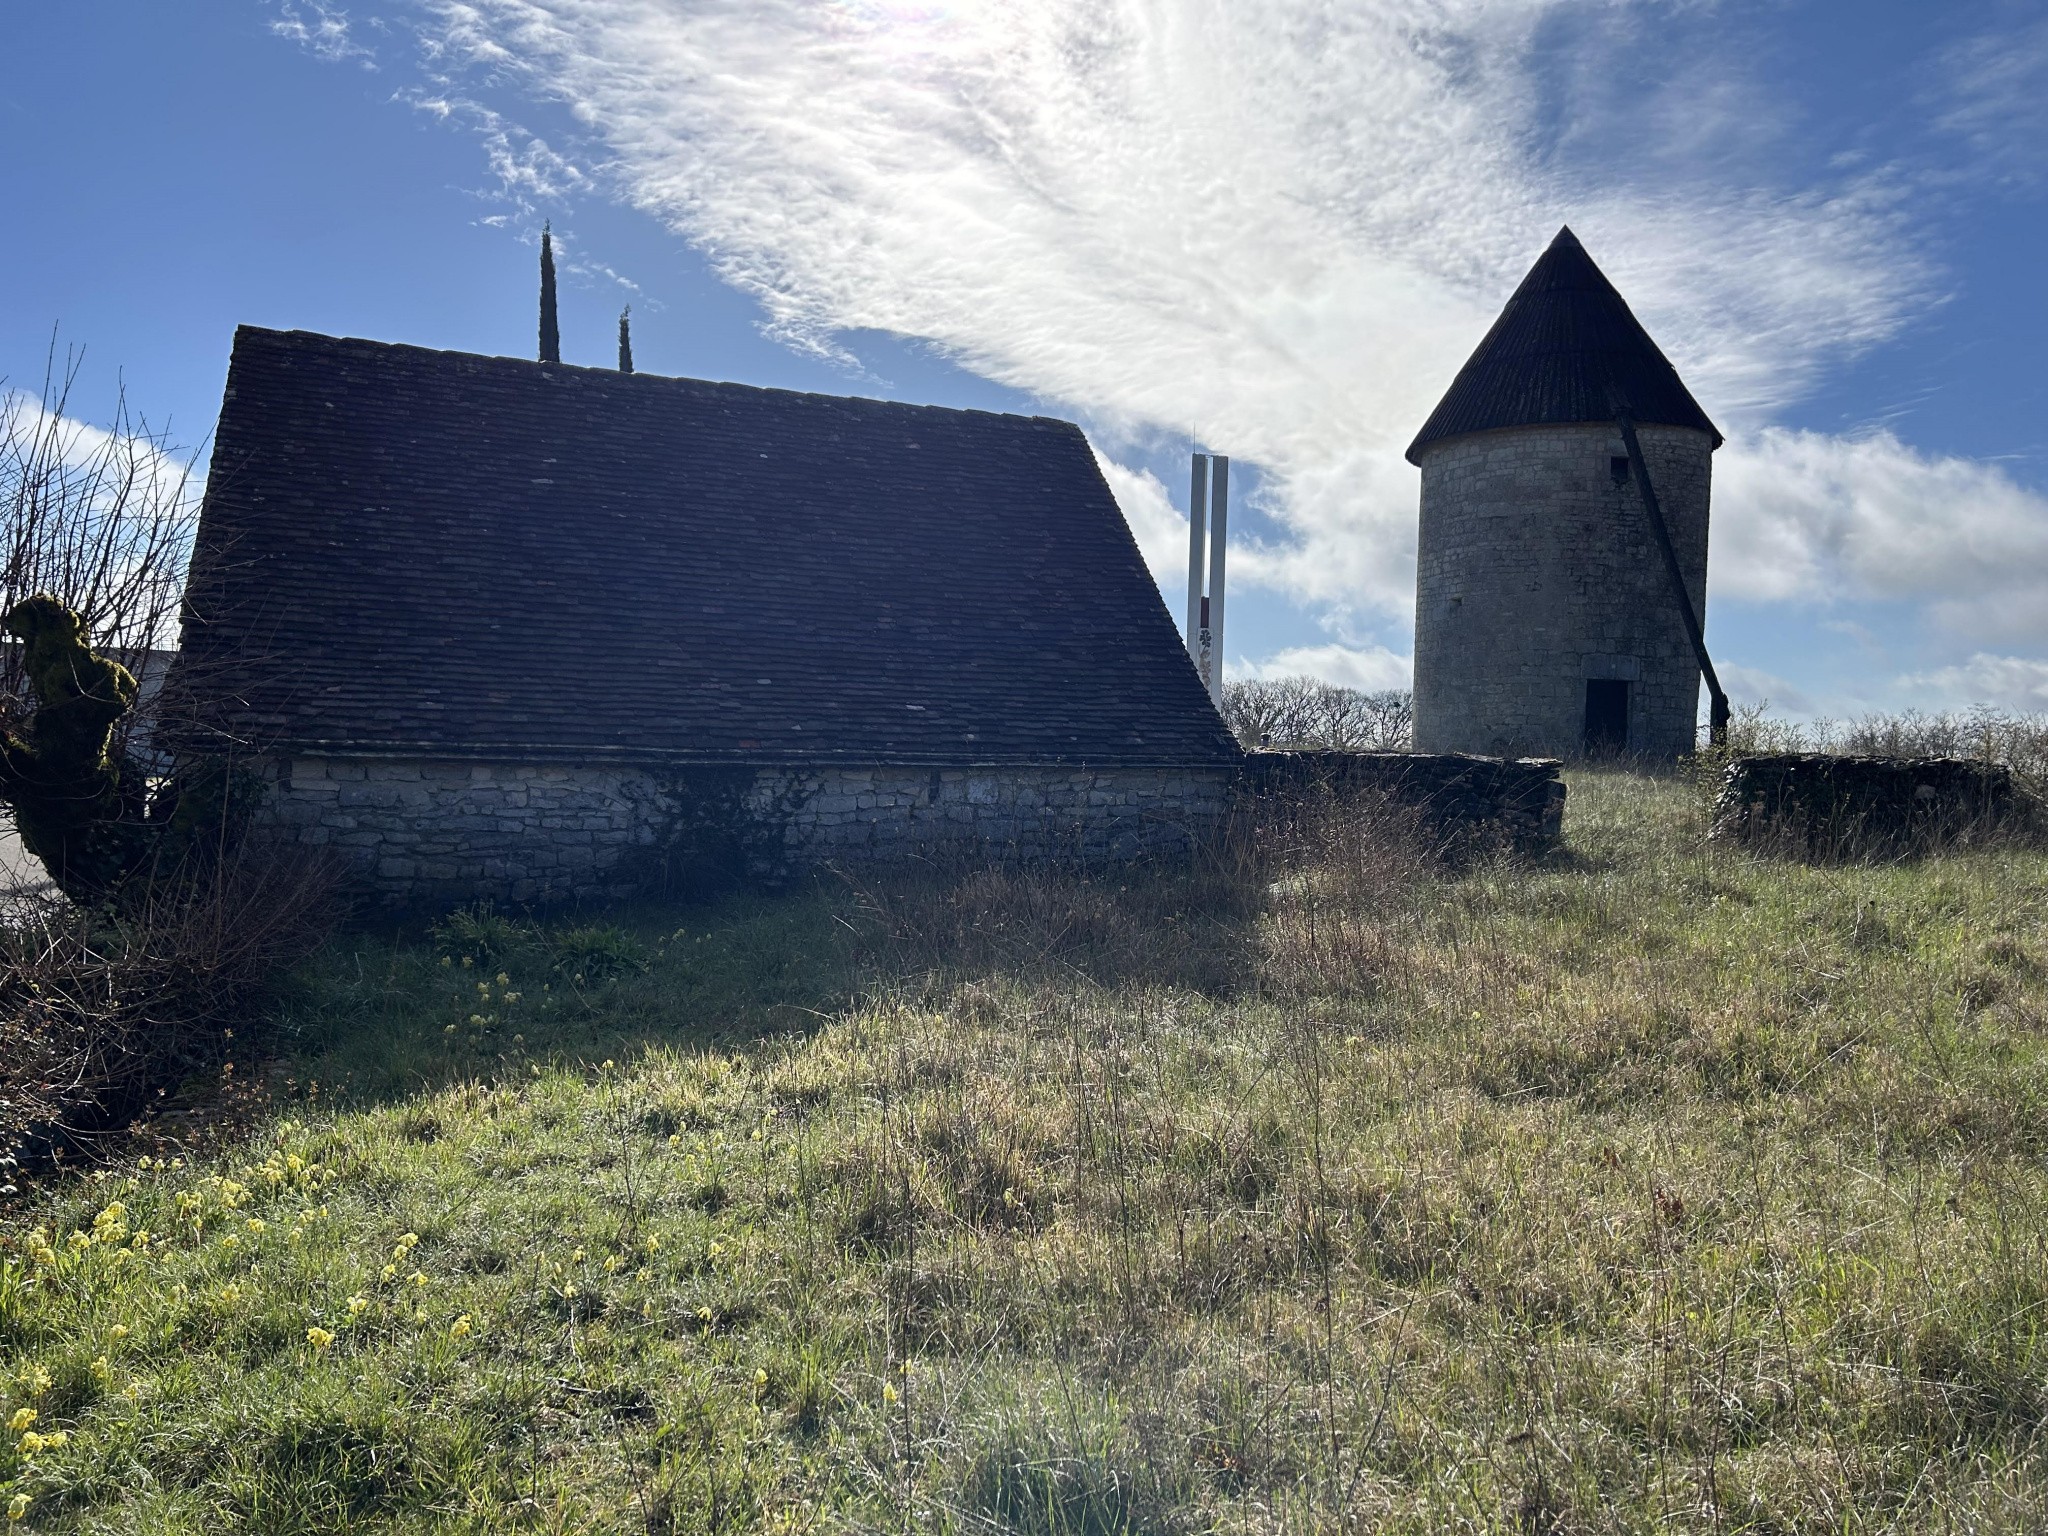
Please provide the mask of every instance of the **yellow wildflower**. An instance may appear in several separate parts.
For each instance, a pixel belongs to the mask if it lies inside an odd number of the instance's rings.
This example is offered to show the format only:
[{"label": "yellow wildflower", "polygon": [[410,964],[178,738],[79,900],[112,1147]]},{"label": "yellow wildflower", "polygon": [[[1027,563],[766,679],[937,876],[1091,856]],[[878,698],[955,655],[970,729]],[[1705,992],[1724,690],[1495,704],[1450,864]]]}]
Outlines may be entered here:
[{"label": "yellow wildflower", "polygon": [[470,1314],[461,1314],[450,1327],[449,1333],[452,1338],[460,1339],[469,1337],[473,1331]]},{"label": "yellow wildflower", "polygon": [[25,1406],[16,1410],[9,1421],[9,1431],[19,1434],[29,1429],[39,1416],[37,1409]]},{"label": "yellow wildflower", "polygon": [[886,1403],[894,1404],[900,1399],[894,1384],[885,1382],[883,1396]]},{"label": "yellow wildflower", "polygon": [[31,1397],[40,1396],[51,1387],[51,1378],[47,1368],[37,1365],[22,1373],[18,1379]]},{"label": "yellow wildflower", "polygon": [[397,1269],[395,1264],[386,1264],[380,1272],[380,1280],[385,1283],[392,1281],[397,1276]]},{"label": "yellow wildflower", "polygon": [[306,1340],[317,1350],[325,1350],[333,1343],[335,1336],[331,1331],[313,1325],[306,1330]]},{"label": "yellow wildflower", "polygon": [[7,1513],[10,1521],[19,1521],[24,1518],[30,1506],[30,1500],[27,1494],[17,1492],[8,1503]]},{"label": "yellow wildflower", "polygon": [[251,1217],[245,1222],[246,1229],[253,1234],[260,1234],[266,1230],[267,1224],[263,1219]]},{"label": "yellow wildflower", "polygon": [[616,1253],[607,1256],[603,1263],[603,1269],[608,1273],[615,1273],[623,1267],[624,1262]]},{"label": "yellow wildflower", "polygon": [[572,1251],[570,1258],[570,1263],[581,1263],[587,1258],[586,1251],[583,1247],[579,1246]]},{"label": "yellow wildflower", "polygon": [[110,1332],[112,1337],[118,1341],[128,1336],[131,1330],[128,1325],[117,1323],[112,1326]]},{"label": "yellow wildflower", "polygon": [[509,986],[510,981],[509,974],[501,970],[495,977],[496,984],[501,987]]},{"label": "yellow wildflower", "polygon": [[117,1200],[109,1203],[95,1218],[93,1225],[93,1237],[96,1241],[115,1243],[125,1240],[128,1233],[125,1204]]},{"label": "yellow wildflower", "polygon": [[366,1311],[369,1305],[368,1299],[359,1293],[350,1297],[347,1304],[348,1313],[352,1318],[359,1317]]},{"label": "yellow wildflower", "polygon": [[95,1359],[90,1368],[93,1375],[103,1383],[111,1381],[112,1369],[109,1358],[105,1353]]},{"label": "yellow wildflower", "polygon": [[422,1272],[415,1270],[408,1278],[409,1282],[418,1288],[423,1289],[430,1283],[428,1277]]},{"label": "yellow wildflower", "polygon": [[754,1384],[758,1388],[766,1385],[768,1378],[766,1371],[762,1368],[758,1368],[754,1374]]}]

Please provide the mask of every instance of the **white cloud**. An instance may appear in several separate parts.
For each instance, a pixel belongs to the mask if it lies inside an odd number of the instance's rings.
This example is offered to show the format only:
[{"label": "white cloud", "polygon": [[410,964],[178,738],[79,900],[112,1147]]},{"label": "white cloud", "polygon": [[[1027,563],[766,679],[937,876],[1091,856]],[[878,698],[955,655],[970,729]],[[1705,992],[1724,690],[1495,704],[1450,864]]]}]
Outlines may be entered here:
[{"label": "white cloud", "polygon": [[1383,647],[1349,647],[1331,642],[1323,645],[1283,649],[1259,662],[1233,664],[1229,673],[1267,679],[1306,675],[1328,683],[1369,691],[1409,688],[1412,680],[1412,657],[1399,655]]},{"label": "white cloud", "polygon": [[[1680,8],[1653,0],[1388,0],[1338,7],[1321,0],[960,0],[944,6],[901,0],[425,0],[434,68],[475,67],[561,102],[603,143],[609,185],[689,237],[798,344],[831,353],[837,332],[863,327],[931,339],[973,370],[1076,410],[1106,442],[1189,436],[1260,465],[1283,539],[1246,553],[1240,574],[1314,606],[1404,615],[1412,598],[1416,477],[1400,453],[1537,250],[1569,218],[1725,427],[1751,425],[1807,387],[1826,362],[1891,333],[1927,281],[1895,231],[1894,191],[1880,178],[1788,194],[1758,169],[1743,81],[1724,58],[1667,74],[1642,112],[1655,152],[1615,158],[1551,119],[1536,32],[1556,19],[1661,18]],[[1711,95],[1728,130],[1691,162],[1671,103]],[[1159,506],[1142,501],[1133,522],[1156,570],[1167,555]]]},{"label": "white cloud", "polygon": [[1968,38],[1948,49],[1939,62],[1939,73],[1948,108],[1938,118],[1939,126],[1961,136],[1972,154],[1971,170],[2022,182],[2037,181],[2048,162],[2048,17],[2023,27],[1988,31]]},{"label": "white cloud", "polygon": [[2048,661],[1980,652],[1971,656],[1966,663],[1904,675],[1897,680],[1898,688],[1937,709],[1953,709],[1963,705],[1984,705],[2029,714],[2048,713]]},{"label": "white cloud", "polygon": [[1771,428],[1732,442],[1716,456],[1711,573],[1716,593],[1759,600],[1903,600],[1920,604],[1940,628],[1975,641],[2048,642],[2048,499],[2018,483],[1999,465],[1918,452],[1887,431],[1849,438]]},{"label": "white cloud", "polygon": [[110,502],[130,503],[143,516],[149,509],[182,506],[198,491],[192,473],[193,455],[126,414],[125,402],[117,402],[115,419],[111,428],[69,416],[27,391],[0,387],[0,486],[0,494],[15,492],[26,482],[38,482],[47,497],[63,493],[75,503],[105,509]]},{"label": "white cloud", "polygon": [[269,24],[272,32],[297,43],[320,57],[333,61],[360,59],[366,67],[374,67],[374,52],[353,38],[349,14],[320,0],[278,0],[279,16]]},{"label": "white cloud", "polygon": [[[1774,715],[1804,718],[1816,714],[1819,706],[1812,695],[1795,683],[1770,671],[1724,660],[1717,662],[1717,676],[1733,702],[1738,705],[1769,704]],[[1703,692],[1701,704],[1704,711],[1706,702]]]},{"label": "white cloud", "polygon": [[1154,580],[1170,598],[1178,586],[1185,587],[1188,556],[1188,521],[1185,514],[1175,509],[1163,483],[1149,471],[1131,469],[1096,449],[1097,464],[1112,491]]}]

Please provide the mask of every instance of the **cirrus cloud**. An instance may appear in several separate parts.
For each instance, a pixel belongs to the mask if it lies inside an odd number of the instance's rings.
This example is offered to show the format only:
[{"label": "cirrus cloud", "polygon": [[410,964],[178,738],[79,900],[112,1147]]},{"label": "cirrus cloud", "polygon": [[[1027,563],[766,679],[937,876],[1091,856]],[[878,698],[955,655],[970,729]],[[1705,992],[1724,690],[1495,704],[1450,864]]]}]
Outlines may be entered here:
[{"label": "cirrus cloud", "polygon": [[[1554,20],[1630,10],[1574,0],[1392,0],[1367,8],[1288,0],[1247,7],[1216,0],[969,0],[943,5],[896,0],[431,0],[430,49],[443,68],[462,61],[564,104],[598,141],[619,194],[691,238],[792,344],[830,353],[842,331],[872,329],[930,339],[972,370],[1075,410],[1109,443],[1185,433],[1259,464],[1280,538],[1245,564],[1244,576],[1304,602],[1405,614],[1412,589],[1414,479],[1400,452],[1532,256],[1567,218],[1603,260],[1712,409],[1732,425],[1760,419],[1804,387],[1829,359],[1891,333],[1927,276],[1894,238],[1895,198],[1878,178],[1789,193],[1715,173],[1674,179],[1667,155],[1631,182],[1603,158],[1577,156],[1549,109],[1535,43]],[[1677,75],[1664,88],[1698,92],[1700,79]]]},{"label": "cirrus cloud", "polygon": [[[1343,681],[1391,679],[1400,658],[1376,643],[1406,618],[1413,588],[1415,477],[1400,452],[1538,249],[1569,220],[1730,437],[1717,474],[1714,592],[1760,602],[1905,600],[1965,647],[2048,640],[2033,599],[2048,568],[2048,503],[1999,467],[1920,452],[1890,433],[1830,437],[1771,425],[1831,370],[1929,311],[1941,289],[1910,235],[1911,181],[1884,167],[1789,177],[1782,152],[1794,122],[1716,34],[1715,7],[1684,0],[1263,0],[413,0],[435,104],[498,93],[473,116],[512,199],[530,203],[540,154],[551,187],[601,186],[688,238],[792,346],[840,357],[846,333],[871,329],[928,340],[966,367],[1082,417],[1150,565],[1173,601],[1185,533],[1166,485],[1133,462],[1189,437],[1254,464],[1272,536],[1233,553],[1235,578],[1310,609],[1343,644],[1289,651],[1288,663]],[[1945,61],[1947,128],[1978,137],[2020,70],[1993,37],[1959,46]],[[515,97],[565,107],[574,132],[543,139],[517,126]]]}]

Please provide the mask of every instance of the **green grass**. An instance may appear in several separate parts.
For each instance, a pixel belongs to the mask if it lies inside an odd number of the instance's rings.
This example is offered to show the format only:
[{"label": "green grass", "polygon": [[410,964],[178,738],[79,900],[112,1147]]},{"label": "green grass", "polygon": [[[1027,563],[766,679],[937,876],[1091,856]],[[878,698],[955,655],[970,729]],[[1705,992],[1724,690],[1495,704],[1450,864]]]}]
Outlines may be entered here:
[{"label": "green grass", "polygon": [[1313,850],[1236,867],[1096,880],[994,872],[858,891],[835,886],[574,930],[487,923],[433,942],[339,941],[306,974],[278,1021],[294,1103],[238,1156],[75,1177],[12,1224],[0,1281],[6,1403],[67,1441],[0,1457],[29,1529],[132,1532],[918,1530],[1119,1533],[1223,1530],[1856,1532],[2042,1530],[2048,1298],[2048,856],[2013,849],[1882,868],[1775,865],[1702,843],[1694,798],[1680,781],[1581,773],[1573,779],[1568,853],[1543,866],[1430,871],[1369,825],[1323,827]]}]

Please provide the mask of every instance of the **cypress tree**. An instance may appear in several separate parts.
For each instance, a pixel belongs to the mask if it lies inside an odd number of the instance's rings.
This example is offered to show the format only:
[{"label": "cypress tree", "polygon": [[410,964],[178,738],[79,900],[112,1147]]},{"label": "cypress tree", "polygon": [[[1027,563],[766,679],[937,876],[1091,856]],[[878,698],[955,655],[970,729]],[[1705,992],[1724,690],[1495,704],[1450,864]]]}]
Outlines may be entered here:
[{"label": "cypress tree", "polygon": [[550,223],[544,223],[540,263],[539,360],[545,363],[560,363],[560,346],[557,316],[556,281],[552,249]]},{"label": "cypress tree", "polygon": [[619,356],[618,367],[620,372],[629,374],[634,371],[629,327],[630,305],[622,310],[619,320],[618,340]]}]

